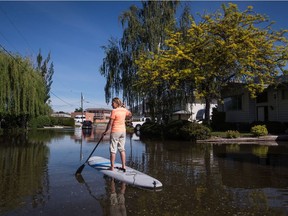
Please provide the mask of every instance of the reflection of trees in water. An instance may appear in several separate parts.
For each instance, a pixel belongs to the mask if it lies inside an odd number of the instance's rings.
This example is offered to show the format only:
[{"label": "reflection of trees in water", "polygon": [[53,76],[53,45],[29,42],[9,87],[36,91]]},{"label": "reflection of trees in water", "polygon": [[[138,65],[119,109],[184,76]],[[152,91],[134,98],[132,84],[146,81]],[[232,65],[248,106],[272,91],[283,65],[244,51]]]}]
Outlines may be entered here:
[{"label": "reflection of trees in water", "polygon": [[27,134],[23,134],[19,135],[0,137],[0,213],[16,207],[26,200],[20,200],[21,197],[27,197],[26,201],[31,202],[33,207],[44,204],[48,198],[49,183],[47,171],[48,158],[49,154],[49,149],[42,141],[38,141],[35,139],[31,143],[27,138]]},{"label": "reflection of trees in water", "polygon": [[54,140],[58,140],[65,139],[63,138],[67,135],[70,135],[74,133],[74,130],[72,129],[43,129],[41,130],[33,130],[29,131],[28,135],[29,141],[42,142],[49,142],[53,139]]},{"label": "reflection of trees in water", "polygon": [[[267,196],[263,191],[250,189],[244,190],[239,190],[233,187],[228,187],[223,184],[223,178],[225,178],[219,166],[219,160],[214,157],[213,146],[193,143],[166,141],[145,141],[145,150],[140,157],[130,157],[128,162],[133,163],[132,167],[144,172],[160,180],[163,184],[163,190],[159,192],[149,192],[140,190],[133,194],[126,192],[126,203],[128,203],[127,212],[141,215],[222,215],[229,212],[229,215],[255,215],[260,212],[269,215],[277,215],[278,211],[268,208]],[[255,202],[256,198],[259,202]]]}]

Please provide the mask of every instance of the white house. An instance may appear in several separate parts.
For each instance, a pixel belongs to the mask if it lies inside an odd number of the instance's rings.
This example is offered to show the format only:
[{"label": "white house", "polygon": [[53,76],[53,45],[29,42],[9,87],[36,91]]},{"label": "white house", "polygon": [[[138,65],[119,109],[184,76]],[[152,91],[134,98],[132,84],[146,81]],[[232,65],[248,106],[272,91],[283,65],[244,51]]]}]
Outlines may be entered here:
[{"label": "white house", "polygon": [[[203,121],[205,117],[205,109],[206,105],[204,102],[200,101],[196,101],[193,103],[187,103],[185,109],[183,110],[179,110],[173,113],[172,118],[174,120],[180,120],[199,121]],[[214,101],[210,103],[210,118],[212,115],[212,109],[216,107],[218,102]]]}]

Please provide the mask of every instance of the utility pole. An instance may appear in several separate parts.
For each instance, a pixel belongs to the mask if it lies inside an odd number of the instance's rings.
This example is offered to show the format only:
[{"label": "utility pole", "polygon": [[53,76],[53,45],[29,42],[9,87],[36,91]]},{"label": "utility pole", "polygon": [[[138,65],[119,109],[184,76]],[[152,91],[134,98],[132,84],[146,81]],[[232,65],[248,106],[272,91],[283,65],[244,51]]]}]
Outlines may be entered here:
[{"label": "utility pole", "polygon": [[81,121],[83,125],[83,117],[84,113],[83,106],[83,95],[81,91],[81,106],[82,114]]}]

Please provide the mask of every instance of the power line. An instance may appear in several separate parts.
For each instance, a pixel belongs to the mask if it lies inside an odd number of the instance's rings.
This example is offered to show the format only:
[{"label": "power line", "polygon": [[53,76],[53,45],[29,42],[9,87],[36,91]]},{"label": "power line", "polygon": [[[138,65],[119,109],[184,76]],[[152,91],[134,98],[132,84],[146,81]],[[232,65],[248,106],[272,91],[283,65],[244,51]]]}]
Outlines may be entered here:
[{"label": "power line", "polygon": [[59,97],[51,91],[51,95],[52,94],[60,100],[70,106],[75,106],[65,101]]},{"label": "power line", "polygon": [[35,54],[33,50],[28,42],[24,36],[20,31],[15,24],[10,18],[6,12],[4,11],[2,7],[0,7],[0,9],[5,16],[6,16],[8,20],[11,24],[16,30],[20,36],[21,38],[22,36],[22,38],[32,53],[35,55]]}]

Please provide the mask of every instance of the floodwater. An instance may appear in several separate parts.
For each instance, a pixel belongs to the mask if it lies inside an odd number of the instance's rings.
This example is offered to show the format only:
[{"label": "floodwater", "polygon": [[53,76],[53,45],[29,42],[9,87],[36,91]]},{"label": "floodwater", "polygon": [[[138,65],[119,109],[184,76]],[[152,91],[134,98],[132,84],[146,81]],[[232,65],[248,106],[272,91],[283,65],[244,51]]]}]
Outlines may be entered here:
[{"label": "floodwater", "polygon": [[[276,143],[270,146],[255,144],[193,144],[188,142],[168,141],[140,141],[136,135],[127,135],[126,147],[127,157],[127,165],[155,177],[163,183],[163,188],[159,191],[150,191],[127,185],[104,176],[97,171],[86,165],[79,179],[74,174],[79,166],[83,164],[96,145],[101,135],[96,129],[90,133],[84,135],[81,130],[41,130],[18,136],[0,137],[0,215],[10,216],[29,215],[51,215],[55,216],[94,215],[137,215],[176,216],[195,215],[199,216],[208,215],[272,215],[283,216],[288,214],[288,143]],[[105,137],[96,149],[93,155],[109,157],[109,146],[108,137]],[[118,153],[116,160],[119,162],[120,158]]]}]

